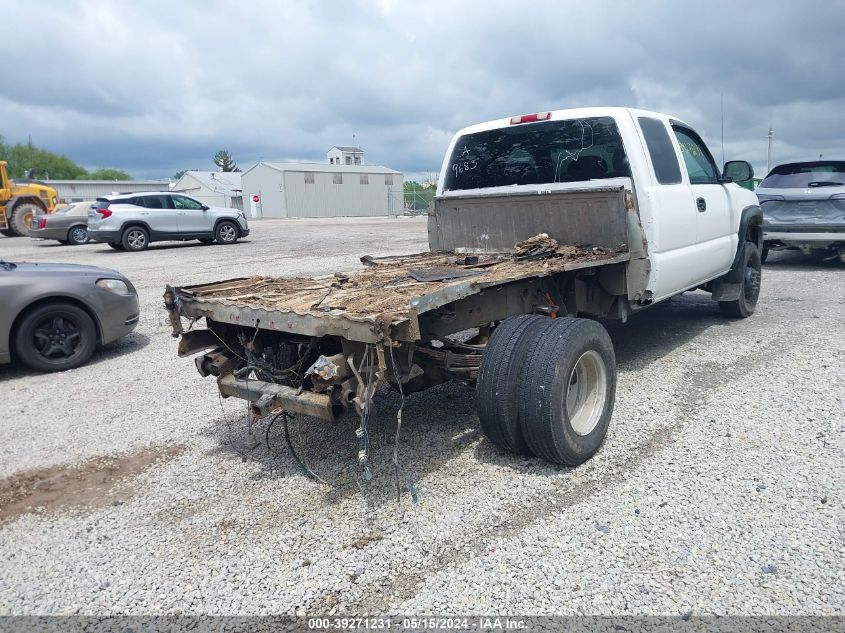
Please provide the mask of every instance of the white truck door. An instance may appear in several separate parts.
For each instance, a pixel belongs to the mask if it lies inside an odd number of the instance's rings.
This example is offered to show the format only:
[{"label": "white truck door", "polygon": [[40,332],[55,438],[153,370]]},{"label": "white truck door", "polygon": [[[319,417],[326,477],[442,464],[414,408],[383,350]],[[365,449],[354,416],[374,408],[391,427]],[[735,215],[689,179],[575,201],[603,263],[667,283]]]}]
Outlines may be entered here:
[{"label": "white truck door", "polygon": [[678,153],[672,141],[667,123],[662,119],[640,115],[637,119],[645,144],[645,148],[654,173],[654,178],[649,180],[647,186],[638,190],[638,197],[647,196],[654,226],[653,241],[649,246],[649,255],[653,263],[649,288],[657,300],[676,294],[694,285],[698,260],[696,228],[697,212],[691,196],[690,187],[683,179]]},{"label": "white truck door", "polygon": [[672,128],[680,148],[688,178],[691,195],[696,211],[695,225],[697,258],[693,271],[692,283],[703,282],[723,274],[729,269],[737,247],[737,234],[732,225],[729,197],[724,185],[720,181],[720,173],[710,152],[697,133],[686,127],[674,124]]}]

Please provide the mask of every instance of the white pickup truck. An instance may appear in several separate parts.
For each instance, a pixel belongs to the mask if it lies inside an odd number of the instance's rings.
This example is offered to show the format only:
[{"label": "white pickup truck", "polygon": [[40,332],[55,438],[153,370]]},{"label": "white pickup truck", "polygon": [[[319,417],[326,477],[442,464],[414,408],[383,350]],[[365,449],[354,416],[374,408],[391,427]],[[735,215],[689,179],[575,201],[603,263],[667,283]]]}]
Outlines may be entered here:
[{"label": "white pickup truck", "polygon": [[[503,449],[572,465],[583,463],[599,449],[611,420],[616,386],[615,351],[599,318],[622,319],[681,292],[699,289],[711,293],[725,316],[741,318],[753,314],[760,289],[761,212],[754,194],[733,183],[754,176],[747,161],[730,161],[720,171],[699,135],[690,126],[666,114],[629,109],[600,107],[525,114],[471,126],[456,133],[444,158],[435,202],[429,213],[429,252],[399,257],[362,257],[363,269],[315,278],[255,277],[166,289],[165,301],[182,356],[206,352],[195,360],[201,376],[214,375],[221,394],[248,400],[256,417],[297,413],[332,421],[350,407],[358,411],[361,464],[367,465],[366,425],[374,392],[385,382],[407,394],[453,378],[474,387],[481,426],[491,441]],[[207,329],[182,330],[182,317],[206,321]]]}]

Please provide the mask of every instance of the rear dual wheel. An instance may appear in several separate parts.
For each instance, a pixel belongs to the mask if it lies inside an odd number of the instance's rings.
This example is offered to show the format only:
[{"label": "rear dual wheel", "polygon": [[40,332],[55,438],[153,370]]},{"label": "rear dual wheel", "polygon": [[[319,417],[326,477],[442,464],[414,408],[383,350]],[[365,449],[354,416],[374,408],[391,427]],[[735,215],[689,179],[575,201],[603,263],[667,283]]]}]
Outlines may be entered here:
[{"label": "rear dual wheel", "polygon": [[615,396],[616,374],[615,357],[611,341],[605,329],[595,321],[573,318],[552,319],[536,316],[521,316],[508,319],[493,332],[482,362],[477,388],[477,410],[485,433],[493,443],[504,450],[541,457],[549,461],[575,466],[584,462],[597,452],[606,435],[612,413]]}]

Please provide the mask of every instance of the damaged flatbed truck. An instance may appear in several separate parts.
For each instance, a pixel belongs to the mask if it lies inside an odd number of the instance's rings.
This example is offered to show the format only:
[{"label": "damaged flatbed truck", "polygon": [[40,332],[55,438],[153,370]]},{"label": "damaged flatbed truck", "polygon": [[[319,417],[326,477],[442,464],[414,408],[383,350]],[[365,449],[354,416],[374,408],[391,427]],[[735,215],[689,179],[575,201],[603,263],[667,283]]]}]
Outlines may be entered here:
[{"label": "damaged flatbed truck", "polygon": [[[681,292],[698,289],[710,292],[725,316],[739,318],[753,314],[760,288],[761,213],[755,195],[733,183],[753,177],[749,163],[731,160],[719,171],[704,142],[689,126],[665,114],[618,108],[585,108],[522,115],[472,126],[458,132],[448,148],[428,222],[430,252],[399,257],[362,257],[363,269],[315,278],[252,277],[184,287],[167,287],[165,298],[180,356],[195,355],[200,375],[215,377],[222,396],[246,399],[256,417],[285,412],[331,421],[353,407],[365,422],[375,390],[385,382],[407,394],[453,379],[475,387],[480,424],[490,440],[502,449],[576,466],[596,453],[607,432],[614,404],[617,371],[611,339],[597,319],[626,319],[633,314]],[[358,455],[366,467],[366,448]],[[192,329],[203,318],[206,328]]]}]

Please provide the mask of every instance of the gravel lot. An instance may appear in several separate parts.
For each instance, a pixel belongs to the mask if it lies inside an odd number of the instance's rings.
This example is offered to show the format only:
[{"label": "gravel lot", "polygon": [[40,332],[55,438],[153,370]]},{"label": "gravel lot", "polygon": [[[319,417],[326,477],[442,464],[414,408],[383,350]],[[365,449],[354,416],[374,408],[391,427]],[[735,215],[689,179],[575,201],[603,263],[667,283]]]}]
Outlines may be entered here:
[{"label": "gravel lot", "polygon": [[621,324],[610,324],[620,370],[615,414],[605,446],[592,461],[574,470],[498,453],[480,433],[470,390],[453,384],[408,397],[399,452],[404,471],[414,483],[420,502],[414,505],[406,488],[398,505],[390,460],[398,396],[384,392],[371,425],[374,481],[357,485],[355,418],[330,427],[316,422],[292,425],[294,440],[329,486],[309,479],[288,453],[281,428],[272,428],[266,448],[264,425],[248,426],[241,401],[219,401],[213,380],[200,378],[191,359],[177,359],[161,298],[165,286],[256,274],[316,274],[354,268],[360,255],[416,252],[426,248],[425,220],[402,219],[255,221],[251,238],[233,247],[164,244],[139,254],[119,253],[99,244],[68,248],[54,243],[0,237],[0,256],[10,260],[89,263],[120,269],[138,286],[143,314],[135,334],[98,352],[90,365],[62,374],[40,375],[18,367],[0,367],[0,478],[25,482],[30,470],[50,467],[54,494],[33,510],[24,503],[0,521],[0,614],[207,613],[223,614],[359,612],[629,614],[845,614],[845,484],[845,269],[840,263],[775,252],[767,265],[757,314],[745,321],[725,320],[705,293],[685,294]]}]

